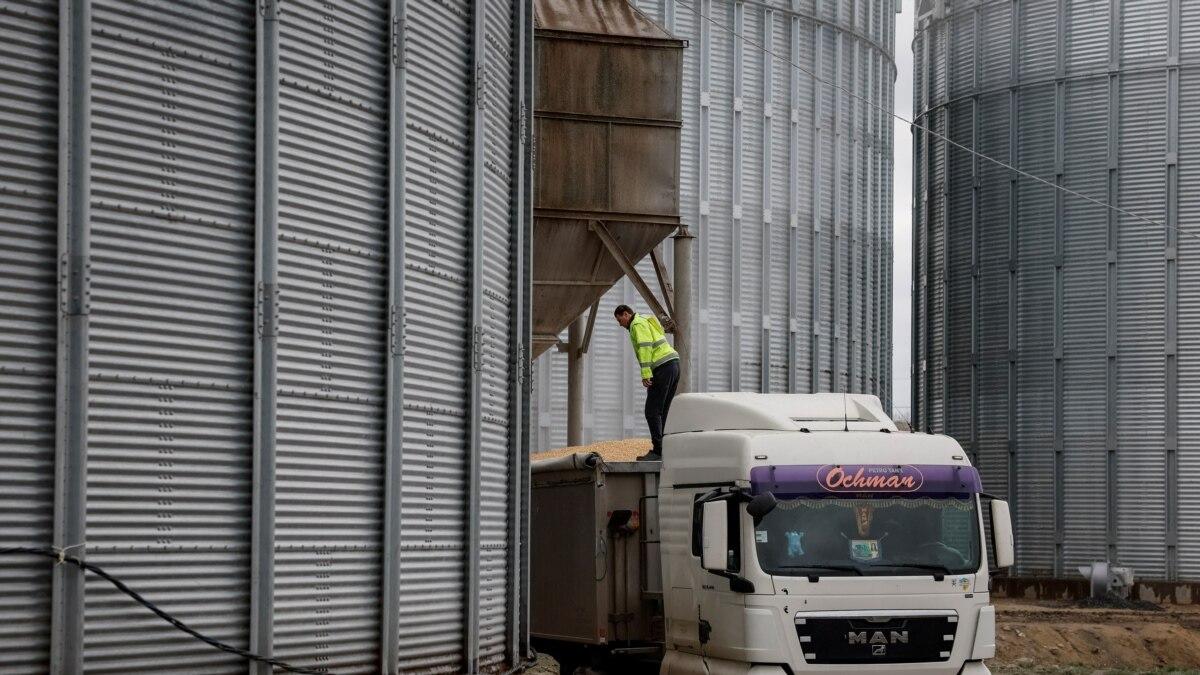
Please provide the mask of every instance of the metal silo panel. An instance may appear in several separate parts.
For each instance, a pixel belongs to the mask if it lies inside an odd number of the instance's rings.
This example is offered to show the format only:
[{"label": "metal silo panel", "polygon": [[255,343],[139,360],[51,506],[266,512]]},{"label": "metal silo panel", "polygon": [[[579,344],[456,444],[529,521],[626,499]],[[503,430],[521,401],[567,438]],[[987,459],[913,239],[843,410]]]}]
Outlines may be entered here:
[{"label": "metal silo panel", "polygon": [[[1118,541],[1120,559],[1147,577],[1161,578],[1165,572],[1165,463],[1164,438],[1165,413],[1164,380],[1165,269],[1163,229],[1122,215],[1120,219],[1117,299],[1118,437]],[[1160,221],[1164,218],[1165,184],[1165,93],[1162,73],[1125,73],[1121,75],[1119,148],[1122,167],[1118,192],[1121,207]]]},{"label": "metal silo panel", "polygon": [[274,614],[275,654],[294,663],[346,670],[370,669],[377,660],[383,501],[383,451],[387,302],[387,129],[389,37],[386,2],[342,3],[335,13],[317,3],[302,0],[288,4],[280,23],[280,281]]},{"label": "metal silo panel", "polygon": [[[623,404],[627,391],[636,384],[639,391],[643,388],[631,367],[635,360],[627,332],[619,326],[612,317],[614,308],[626,300],[628,281],[622,281],[601,301],[592,340],[592,344],[586,357],[590,361],[588,385],[591,418],[590,437],[593,442],[612,439],[624,436],[625,424]],[[641,435],[646,435],[649,431],[643,430]]]},{"label": "metal silo panel", "polygon": [[[1054,495],[1056,482],[1054,446],[1055,298],[1054,293],[1055,195],[1053,190],[1040,183],[1021,181],[1017,206],[1017,344],[1017,380],[1019,384],[1016,403],[1017,425],[1017,476],[1020,507],[1015,525],[1022,533],[1018,554],[1024,571],[1042,573],[1054,572]],[[1055,174],[1056,128],[1055,89],[1053,85],[1038,85],[1022,89],[1018,104],[1019,134],[1017,164],[1036,176]]]},{"label": "metal silo panel", "polygon": [[930,76],[925,93],[930,104],[940,104],[946,100],[949,82],[949,72],[952,66],[949,62],[948,27],[943,23],[933,25],[930,33],[926,35],[925,39],[929,44],[931,54],[936,55],[930,64]]},{"label": "metal silo panel", "polygon": [[[87,531],[88,557],[194,628],[231,644],[245,646],[248,627],[250,463],[254,186],[254,24],[252,7],[239,3],[176,3],[167,10],[151,2],[93,2],[91,203],[92,258]],[[239,658],[214,650],[167,626],[99,578],[87,578],[83,658],[89,672],[161,671],[185,664],[191,672],[231,672],[245,667]]]},{"label": "metal silo panel", "polygon": [[[765,68],[771,80],[772,102],[769,110],[771,117],[771,133],[765,142],[769,145],[770,181],[766,188],[769,192],[769,201],[763,207],[770,217],[769,235],[770,263],[767,278],[770,340],[768,348],[770,367],[768,386],[771,392],[788,392],[789,370],[792,366],[788,348],[790,281],[789,269],[794,263],[794,254],[789,252],[792,190],[796,177],[790,154],[794,127],[800,122],[791,119],[791,65],[768,55],[763,55]],[[776,11],[770,24],[772,52],[784,54],[790,49],[792,19],[786,14]]]},{"label": "metal silo panel", "polygon": [[[977,19],[975,12],[957,12],[950,16],[949,36],[946,47],[947,57],[950,61],[948,76],[949,85],[948,94],[951,100],[973,93],[976,87],[977,46],[975,38]],[[965,137],[953,136],[954,140],[968,147],[974,147],[964,141],[963,137],[969,140],[969,135]],[[964,155],[961,160],[967,163],[959,166],[969,167],[972,160],[971,155]],[[961,104],[969,109],[966,101]],[[957,149],[956,153],[966,152]]]},{"label": "metal silo panel", "polygon": [[1061,38],[1065,41],[1065,65],[1068,72],[1077,73],[1091,72],[1107,67],[1109,59],[1109,35],[1111,24],[1108,3],[1093,3],[1071,2],[1066,5],[1067,34]]},{"label": "metal silo panel", "polygon": [[1169,0],[1121,0],[1121,58],[1123,66],[1144,65],[1148,62],[1161,67],[1167,55],[1168,15]]},{"label": "metal silo panel", "polygon": [[[759,48],[742,39],[733,48],[740,51],[740,104],[735,98],[735,113],[740,116],[741,134],[739,140],[741,151],[734,154],[738,185],[734,204],[739,222],[738,231],[731,240],[733,254],[731,258],[737,279],[737,295],[733,320],[736,344],[731,345],[732,358],[736,359],[738,379],[733,388],[742,391],[762,391],[762,284],[764,253],[762,239],[764,226],[762,192],[764,145],[764,66],[764,54]],[[761,7],[743,5],[742,36],[756,44],[763,44],[764,11]]]},{"label": "metal silo panel", "polygon": [[467,535],[464,490],[467,457],[466,382],[470,363],[470,338],[464,328],[468,311],[470,253],[468,200],[471,166],[472,24],[471,3],[409,2],[405,30],[405,60],[407,65],[406,196],[405,297],[406,317],[401,571],[400,670],[463,669],[462,648],[466,602],[464,541]]},{"label": "metal silo panel", "polygon": [[[1200,47],[1200,7],[1193,3],[1179,3],[1179,15],[1170,19],[1179,25],[1179,49],[1181,54],[1196,54]],[[1190,131],[1191,124],[1190,120],[1196,110],[1185,95],[1181,104],[1181,111],[1185,113],[1181,120],[1181,144],[1183,139],[1184,128]],[[1181,85],[1181,92],[1195,92],[1193,78],[1187,77]]]},{"label": "metal silo panel", "polygon": [[539,427],[540,449],[560,448],[566,445],[566,436],[565,421],[566,417],[567,365],[566,354],[553,349],[539,359],[541,369],[538,386],[545,385],[540,391],[545,392],[539,399]]},{"label": "metal silo panel", "polygon": [[[930,134],[927,158],[929,169],[921,199],[925,200],[925,254],[925,309],[930,320],[925,322],[928,342],[925,371],[925,386],[928,390],[923,412],[924,429],[941,431],[944,427],[946,334],[945,279],[947,221],[945,209],[947,148],[946,143],[937,136]],[[948,133],[943,109],[939,109],[928,122],[939,137]]]},{"label": "metal silo panel", "polygon": [[[974,309],[973,249],[975,245],[975,212],[972,190],[964,188],[962,182],[971,180],[974,157],[956,148],[948,151],[948,195],[944,226],[946,240],[947,290],[945,299],[947,367],[945,400],[946,406],[938,428],[957,439],[970,453],[976,450],[971,446],[973,429],[972,406],[971,398]],[[950,137],[969,148],[974,144],[974,119],[972,102],[968,100],[948,108]],[[950,73],[953,79],[961,71],[971,72],[972,59],[958,60]]]},{"label": "metal silo panel", "polygon": [[[1008,85],[1011,79],[1011,51],[1014,47],[1011,43],[1013,5],[1001,2],[983,2],[978,8],[982,44],[981,49],[981,83],[984,91]],[[997,119],[988,115],[989,125]],[[984,153],[994,157],[991,153]]]},{"label": "metal silo panel", "polygon": [[[837,140],[835,132],[836,90],[828,85],[820,85],[815,88],[815,108],[818,122],[819,136],[814,155],[813,189],[815,196],[813,231],[813,311],[814,373],[813,392],[833,391],[835,367],[833,363],[833,293],[836,251],[835,230],[835,203],[838,196],[836,188],[835,163]],[[816,30],[817,71],[825,82],[838,80],[840,70],[837,63],[836,34],[832,27],[818,24]],[[830,3],[822,2],[821,7],[828,7]]]},{"label": "metal silo panel", "polygon": [[[1064,203],[1064,297],[1062,314],[1065,394],[1063,398],[1064,474],[1062,478],[1064,541],[1062,567],[1067,570],[1106,557],[1107,490],[1106,485],[1106,356],[1105,321],[1107,306],[1105,294],[1097,290],[1106,287],[1106,208],[1069,198]],[[1064,185],[1088,195],[1105,194],[1106,174],[1094,170],[1107,161],[1107,84],[1102,78],[1069,83],[1065,96]]]},{"label": "metal silo panel", "polygon": [[1057,3],[1040,0],[1014,3],[1014,7],[1019,7],[1018,28],[1020,32],[1019,69],[1018,76],[1025,82],[1053,76],[1056,68],[1056,58],[1057,48],[1060,38],[1056,17]]},{"label": "metal silo panel", "polygon": [[[707,260],[700,264],[707,269],[707,275],[701,275],[699,335],[703,357],[698,361],[705,374],[697,381],[706,383],[709,391],[733,391],[731,359],[738,346],[732,344],[731,326],[732,322],[733,228],[733,175],[734,59],[735,39],[726,31],[711,25],[709,32],[711,38],[710,59],[711,79],[709,116],[710,122],[708,202],[708,232],[697,232],[707,246]],[[713,0],[711,13],[714,20],[732,31],[734,25],[732,4],[721,0]]]},{"label": "metal silo panel", "polygon": [[[1178,556],[1178,577],[1185,579],[1200,579],[1200,490],[1196,490],[1200,480],[1200,390],[1193,384],[1200,381],[1200,240],[1193,236],[1184,235],[1179,237],[1179,382],[1188,384],[1181,386],[1179,403],[1178,514],[1179,549]],[[1180,74],[1180,184],[1189,186],[1200,184],[1200,75],[1200,71],[1186,70]],[[1179,221],[1183,224],[1199,222],[1200,216],[1200,190],[1182,190],[1179,196]],[[1190,46],[1195,47],[1200,39],[1200,8],[1194,7],[1183,11],[1183,29],[1194,40]]]},{"label": "metal silo panel", "polygon": [[511,472],[517,470],[512,461],[511,418],[515,398],[512,369],[517,351],[516,336],[512,332],[510,316],[516,308],[515,232],[513,228],[513,142],[515,127],[513,113],[514,4],[502,0],[489,0],[476,10],[484,12],[485,47],[484,60],[484,221],[483,240],[474,244],[483,248],[483,325],[481,365],[480,538],[480,570],[479,667],[502,669],[508,655],[509,601],[510,584],[516,583],[516,570],[510,569],[512,533],[509,529],[517,522],[510,513]]},{"label": "metal silo panel", "polygon": [[[8,4],[0,9],[0,57],[6,77],[0,78],[0,137],[5,138],[5,151],[0,156],[0,287],[0,302],[7,310],[0,313],[0,410],[0,501],[0,539],[14,545],[40,547],[53,542],[54,489],[56,354],[58,318],[57,260],[58,146],[58,3],[35,0]],[[50,671],[50,569],[42,558],[4,556],[0,561],[0,644],[6,645],[1,672],[34,674]]]},{"label": "metal silo panel", "polygon": [[[978,336],[978,380],[977,384],[979,441],[977,458],[987,489],[994,494],[1009,494],[1007,405],[1009,384],[1007,311],[1008,303],[1008,196],[1007,173],[990,163],[981,163],[980,171],[978,262],[979,267]],[[977,146],[984,154],[1004,160],[1008,157],[1008,94],[980,97],[980,130]]]},{"label": "metal silo panel", "polygon": [[[817,221],[816,213],[821,193],[814,189],[817,165],[816,156],[819,138],[815,130],[820,121],[817,112],[819,84],[809,75],[793,70],[791,98],[797,125],[792,152],[796,178],[791,186],[795,201],[791,235],[794,241],[795,271],[792,290],[794,301],[791,331],[794,335],[795,350],[793,383],[797,392],[813,392],[812,384],[817,375],[812,371],[815,360],[813,332],[816,325],[813,300],[816,256],[813,229]],[[793,20],[790,51],[791,60],[801,64],[816,64],[818,25],[810,18],[801,17]]]}]

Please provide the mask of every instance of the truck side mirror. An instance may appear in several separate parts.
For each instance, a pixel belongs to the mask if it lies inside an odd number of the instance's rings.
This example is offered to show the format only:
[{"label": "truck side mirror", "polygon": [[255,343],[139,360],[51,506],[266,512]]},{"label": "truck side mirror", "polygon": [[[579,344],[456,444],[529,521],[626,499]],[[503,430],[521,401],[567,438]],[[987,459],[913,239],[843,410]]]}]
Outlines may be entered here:
[{"label": "truck side mirror", "polygon": [[729,500],[719,500],[702,503],[702,567],[708,571],[717,572],[724,572],[728,570],[728,514]]},{"label": "truck side mirror", "polygon": [[1013,566],[1015,557],[1013,533],[1009,504],[1004,500],[992,499],[991,504],[992,531],[996,568],[1007,568]]},{"label": "truck side mirror", "polygon": [[753,518],[755,525],[758,525],[764,517],[774,510],[778,502],[772,492],[766,492],[765,493],[754,496],[747,506],[747,512]]}]

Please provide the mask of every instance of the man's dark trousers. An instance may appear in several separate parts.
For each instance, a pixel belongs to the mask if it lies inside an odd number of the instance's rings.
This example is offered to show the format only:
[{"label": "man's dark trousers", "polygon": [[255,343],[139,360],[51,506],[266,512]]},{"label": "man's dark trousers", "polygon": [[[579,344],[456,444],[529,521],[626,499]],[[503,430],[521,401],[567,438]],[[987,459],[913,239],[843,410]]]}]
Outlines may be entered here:
[{"label": "man's dark trousers", "polygon": [[648,390],[645,408],[645,414],[651,435],[653,446],[653,452],[661,454],[663,430],[677,386],[679,377],[679,359],[674,359],[655,368],[652,372],[652,383]]}]

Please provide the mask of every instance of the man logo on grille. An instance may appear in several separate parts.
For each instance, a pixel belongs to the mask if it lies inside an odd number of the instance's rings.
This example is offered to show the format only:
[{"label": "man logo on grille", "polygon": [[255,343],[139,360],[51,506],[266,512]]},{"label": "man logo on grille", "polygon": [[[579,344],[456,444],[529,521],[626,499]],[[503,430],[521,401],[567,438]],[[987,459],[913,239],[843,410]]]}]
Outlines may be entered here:
[{"label": "man logo on grille", "polygon": [[907,629],[902,631],[888,631],[886,635],[884,631],[876,631],[869,633],[865,631],[852,631],[848,633],[848,645],[870,645],[872,649],[872,654],[878,656],[885,655],[887,644],[906,644],[910,641]]}]

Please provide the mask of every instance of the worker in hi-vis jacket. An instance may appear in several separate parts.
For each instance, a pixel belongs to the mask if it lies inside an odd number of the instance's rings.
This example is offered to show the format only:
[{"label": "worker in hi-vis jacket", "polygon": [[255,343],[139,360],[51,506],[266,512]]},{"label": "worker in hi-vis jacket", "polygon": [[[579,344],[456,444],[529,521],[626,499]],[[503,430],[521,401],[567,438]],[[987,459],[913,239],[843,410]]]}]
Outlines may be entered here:
[{"label": "worker in hi-vis jacket", "polygon": [[614,314],[619,324],[629,331],[631,343],[638,362],[643,386],[648,389],[645,407],[645,414],[653,445],[651,452],[637,458],[642,461],[662,461],[662,439],[664,427],[679,379],[679,355],[667,341],[663,327],[655,317],[635,314],[629,306],[621,304],[616,308]]}]

